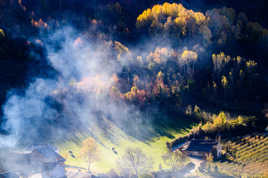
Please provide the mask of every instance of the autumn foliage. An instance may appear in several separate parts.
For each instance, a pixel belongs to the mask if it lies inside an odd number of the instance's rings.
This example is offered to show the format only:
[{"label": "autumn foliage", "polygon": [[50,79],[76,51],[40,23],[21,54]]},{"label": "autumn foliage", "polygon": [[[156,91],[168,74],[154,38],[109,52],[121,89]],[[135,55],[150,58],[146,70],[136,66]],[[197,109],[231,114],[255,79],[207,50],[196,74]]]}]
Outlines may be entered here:
[{"label": "autumn foliage", "polygon": [[80,152],[80,157],[84,159],[85,160],[86,160],[88,167],[88,171],[92,170],[91,169],[92,164],[97,160],[98,160],[99,157],[98,152],[99,151],[98,148],[96,141],[92,138],[88,138],[86,139],[82,142],[82,146]]},{"label": "autumn foliage", "polygon": [[205,44],[215,43],[218,45],[223,45],[227,43],[232,42],[235,40],[248,40],[255,41],[260,39],[268,35],[268,30],[263,27],[258,23],[249,21],[246,15],[241,12],[237,13],[234,9],[224,7],[219,9],[215,8],[210,10],[208,10],[204,13],[200,12],[196,12],[192,10],[185,8],[182,4],[165,2],[164,4],[157,4],[150,8],[144,11],[137,18],[137,27],[141,29],[148,30],[150,34],[162,33],[166,33],[173,37],[176,37],[181,40],[187,37],[196,38],[201,38]]}]

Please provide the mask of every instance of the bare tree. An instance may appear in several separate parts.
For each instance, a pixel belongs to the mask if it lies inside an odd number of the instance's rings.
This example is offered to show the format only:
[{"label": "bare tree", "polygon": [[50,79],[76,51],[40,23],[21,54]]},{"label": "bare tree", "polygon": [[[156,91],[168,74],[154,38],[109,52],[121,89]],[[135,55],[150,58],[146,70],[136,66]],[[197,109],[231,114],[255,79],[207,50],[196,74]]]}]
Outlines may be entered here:
[{"label": "bare tree", "polygon": [[121,173],[122,171],[124,175],[125,171],[131,175],[135,175],[137,177],[138,177],[143,174],[147,173],[152,169],[153,161],[143,153],[141,149],[137,148],[128,148],[125,153],[122,157],[119,162],[119,165],[121,169]]},{"label": "bare tree", "polygon": [[181,168],[183,166],[186,159],[186,156],[181,153],[181,152],[177,150],[177,151],[172,152],[170,151],[165,154],[162,158],[163,158],[165,164],[170,167],[173,171],[179,169],[177,168]]}]

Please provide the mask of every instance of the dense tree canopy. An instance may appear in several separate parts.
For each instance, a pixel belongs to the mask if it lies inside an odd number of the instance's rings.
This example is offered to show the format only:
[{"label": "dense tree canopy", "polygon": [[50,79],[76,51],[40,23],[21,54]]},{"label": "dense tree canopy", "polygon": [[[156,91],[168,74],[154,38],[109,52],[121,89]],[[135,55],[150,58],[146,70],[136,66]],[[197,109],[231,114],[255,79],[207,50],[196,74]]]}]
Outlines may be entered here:
[{"label": "dense tree canopy", "polygon": [[161,5],[159,4],[153,6],[153,7],[142,12],[137,18],[137,27],[141,29],[149,30],[149,33],[162,33],[164,32],[170,35],[179,39],[183,39],[187,37],[197,37],[202,39],[205,44],[215,43],[218,45],[222,45],[235,40],[242,40],[240,39],[255,41],[259,40],[268,35],[268,31],[264,28],[258,23],[249,21],[247,17],[244,13],[237,13],[234,9],[225,7],[217,9],[207,10],[205,13],[192,11],[194,10],[187,9],[181,4],[173,3],[171,4],[167,2]]}]

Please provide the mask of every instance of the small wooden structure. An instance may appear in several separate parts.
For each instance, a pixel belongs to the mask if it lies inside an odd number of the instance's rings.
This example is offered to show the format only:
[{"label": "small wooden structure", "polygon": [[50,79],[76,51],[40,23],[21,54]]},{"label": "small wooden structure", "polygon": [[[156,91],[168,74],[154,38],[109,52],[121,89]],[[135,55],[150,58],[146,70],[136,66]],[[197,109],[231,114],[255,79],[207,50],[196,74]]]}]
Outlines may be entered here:
[{"label": "small wooden structure", "polygon": [[64,166],[65,159],[56,152],[53,148],[53,147],[46,145],[48,146],[39,146],[34,149],[28,156],[28,159],[30,159],[30,163],[32,164],[32,167],[36,167],[38,169],[37,170],[41,171],[42,175],[42,177],[61,178],[67,177],[65,175],[65,164]]},{"label": "small wooden structure", "polygon": [[42,145],[44,146],[38,146],[32,149],[32,151],[28,152],[19,152],[7,150],[6,151],[2,153],[0,151],[0,160],[2,159],[6,161],[2,163],[4,164],[3,169],[3,170],[0,169],[0,178],[2,178],[1,175],[4,176],[4,174],[9,174],[16,175],[24,177],[28,177],[34,174],[41,174],[43,178],[65,178],[65,159],[56,152],[53,148],[53,147],[46,145]]},{"label": "small wooden structure", "polygon": [[190,139],[192,140],[186,141],[176,146],[173,150],[174,151],[179,149],[181,152],[190,157],[192,157],[201,159],[205,159],[207,155],[208,155],[213,152],[216,149],[217,143],[218,145],[217,141],[213,140],[197,139]]}]

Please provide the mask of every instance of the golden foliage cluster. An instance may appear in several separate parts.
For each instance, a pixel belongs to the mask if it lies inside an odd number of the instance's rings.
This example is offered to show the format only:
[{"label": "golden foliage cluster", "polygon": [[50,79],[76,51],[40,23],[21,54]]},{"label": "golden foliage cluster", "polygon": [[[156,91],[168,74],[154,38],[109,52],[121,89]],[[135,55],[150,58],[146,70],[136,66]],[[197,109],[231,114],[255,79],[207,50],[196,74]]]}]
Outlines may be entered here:
[{"label": "golden foliage cluster", "polygon": [[196,12],[190,9],[186,9],[182,4],[176,3],[170,3],[166,2],[163,4],[158,4],[154,5],[151,9],[147,9],[140,14],[137,18],[137,27],[142,28],[149,28],[149,32],[160,32],[160,33],[164,31],[172,34],[179,38],[187,36],[192,36],[196,35],[202,37],[205,41],[209,43],[213,42],[219,45],[225,44],[234,40],[246,39],[254,41],[261,39],[263,37],[268,35],[268,30],[263,27],[258,23],[249,21],[245,13],[237,13],[234,9],[225,7],[221,8],[216,8],[208,10],[204,13],[200,12]]},{"label": "golden foliage cluster", "polygon": [[181,59],[186,60],[193,60],[193,61],[197,60],[198,56],[198,54],[194,51],[188,50],[184,50],[181,55]]},{"label": "golden foliage cluster", "polygon": [[5,33],[3,29],[0,29],[0,36],[5,37]]},{"label": "golden foliage cluster", "polygon": [[[203,13],[199,12],[194,12],[193,10],[189,10],[185,8],[182,4],[172,3],[173,4],[167,2],[162,5],[157,4],[153,6],[152,9],[148,9],[138,16],[137,21],[137,26],[140,27],[144,26],[149,23],[151,27],[157,27],[161,29],[169,30],[170,27],[174,25],[181,29],[181,34],[185,36],[187,32],[189,32],[194,29],[194,31],[198,30],[197,26],[199,27],[207,22],[207,18],[206,17]],[[191,30],[187,31],[188,27],[189,26]],[[205,28],[200,28],[203,29]]]},{"label": "golden foliage cluster", "polygon": [[144,11],[141,15],[138,16],[137,21],[138,24],[141,24],[147,21],[156,21],[160,22],[164,18],[166,23],[167,22],[172,18],[174,23],[181,25],[186,25],[189,20],[192,19],[198,24],[204,23],[206,20],[206,18],[204,14],[200,12],[195,12],[191,10],[186,9],[182,4],[173,3],[171,4],[166,2],[162,5],[156,4],[158,5],[154,5],[152,9],[148,9]]},{"label": "golden foliage cluster", "polygon": [[245,59],[240,56],[237,56],[232,58],[231,56],[227,55],[223,52],[222,52],[218,54],[212,54],[212,60],[214,67],[215,70],[219,70],[220,69],[230,62],[233,62],[239,65],[243,63],[241,62],[245,63],[246,67],[248,68],[252,68],[257,66],[257,62],[253,60],[249,60]]},{"label": "golden foliage cluster", "polygon": [[[252,60],[248,60],[240,56],[232,57],[221,52],[222,53],[216,54],[212,54],[212,61],[214,68],[215,71],[219,74],[221,74],[220,82],[224,88],[227,88],[229,84],[229,81],[232,81],[232,84],[234,84],[234,81],[243,79],[245,74],[251,75],[252,70],[253,72],[256,68],[258,64],[256,61]],[[212,87],[216,88],[216,83],[214,82]],[[228,68],[224,67],[226,66],[230,66]]]},{"label": "golden foliage cluster", "polygon": [[232,118],[227,114],[223,112],[221,112],[217,115],[213,115],[213,116],[210,122],[208,122],[202,126],[202,129],[207,132],[218,130],[218,131],[228,129],[234,128],[240,126],[246,126],[251,119],[255,119],[247,117],[239,116]]}]

